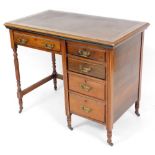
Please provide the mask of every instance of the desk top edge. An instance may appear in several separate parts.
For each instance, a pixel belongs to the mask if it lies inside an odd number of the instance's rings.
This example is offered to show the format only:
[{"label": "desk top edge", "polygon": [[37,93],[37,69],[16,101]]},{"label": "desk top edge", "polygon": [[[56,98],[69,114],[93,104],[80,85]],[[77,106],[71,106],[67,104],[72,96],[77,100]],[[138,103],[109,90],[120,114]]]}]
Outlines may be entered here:
[{"label": "desk top edge", "polygon": [[[50,35],[54,35],[60,37],[72,39],[77,40],[92,42],[102,44],[113,47],[116,46],[125,40],[131,37],[131,36],[144,31],[150,24],[146,22],[141,22],[125,20],[110,18],[102,17],[98,16],[86,15],[81,14],[64,12],[60,11],[53,11],[50,10],[37,14],[23,18],[14,21],[8,22],[4,24],[7,28],[12,29],[18,29],[24,31],[29,31],[37,33],[42,33]],[[135,22],[135,25],[133,26],[125,32],[110,40],[102,38],[92,37],[94,36],[89,36],[89,37],[84,34],[82,35],[81,33],[77,34],[71,33],[67,33],[64,31],[55,30],[51,28],[46,28],[39,26],[31,25],[27,24],[23,24],[20,20],[27,19],[34,17],[40,14],[41,15],[48,13],[53,13],[51,12],[58,13],[56,12],[65,14],[75,17],[76,15],[82,18],[83,17],[87,17],[90,19],[101,19],[102,21],[108,19],[106,20],[111,20],[127,22]]]}]

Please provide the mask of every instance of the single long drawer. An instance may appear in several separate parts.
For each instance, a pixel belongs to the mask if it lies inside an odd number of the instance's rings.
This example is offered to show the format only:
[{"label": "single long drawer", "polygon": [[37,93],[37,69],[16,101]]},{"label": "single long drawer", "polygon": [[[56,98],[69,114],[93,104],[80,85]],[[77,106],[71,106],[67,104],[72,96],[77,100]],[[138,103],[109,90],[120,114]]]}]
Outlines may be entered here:
[{"label": "single long drawer", "polygon": [[72,113],[82,116],[92,119],[102,122],[106,121],[105,120],[105,103],[103,101],[97,100],[93,98],[88,97],[83,95],[71,92],[70,91],[69,96],[70,109],[71,113]]},{"label": "single long drawer", "polygon": [[91,44],[87,44],[75,42],[68,41],[67,44],[67,49],[69,54],[82,57],[98,61],[104,62],[105,60],[105,49],[101,47],[92,45]]},{"label": "single long drawer", "polygon": [[58,39],[46,36],[39,35],[31,33],[23,32],[15,31],[14,33],[14,37],[15,43],[23,46],[27,46],[29,47],[38,49],[48,51],[55,51],[60,52],[60,40]]},{"label": "single long drawer", "polygon": [[82,75],[74,73],[69,72],[69,89],[76,92],[86,95],[97,98],[103,100],[105,100],[105,81],[103,80],[92,78]]},{"label": "single long drawer", "polygon": [[69,56],[68,59],[68,69],[71,71],[79,73],[86,75],[93,76],[91,77],[96,77],[101,79],[105,79],[105,64],[101,64],[93,63],[89,61],[85,60],[77,59],[74,58]]}]

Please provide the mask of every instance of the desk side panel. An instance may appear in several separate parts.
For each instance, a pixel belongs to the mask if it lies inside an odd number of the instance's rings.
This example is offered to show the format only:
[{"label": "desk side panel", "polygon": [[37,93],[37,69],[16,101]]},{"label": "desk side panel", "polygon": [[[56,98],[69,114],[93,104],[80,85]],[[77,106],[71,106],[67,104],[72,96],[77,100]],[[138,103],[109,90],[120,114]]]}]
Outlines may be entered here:
[{"label": "desk side panel", "polygon": [[141,39],[141,33],[139,33],[126,41],[115,49],[114,56],[114,64],[113,89],[113,95],[114,101],[113,99],[114,121],[116,121],[131,105],[135,104],[134,103],[138,98],[138,91],[139,77],[140,59]]}]

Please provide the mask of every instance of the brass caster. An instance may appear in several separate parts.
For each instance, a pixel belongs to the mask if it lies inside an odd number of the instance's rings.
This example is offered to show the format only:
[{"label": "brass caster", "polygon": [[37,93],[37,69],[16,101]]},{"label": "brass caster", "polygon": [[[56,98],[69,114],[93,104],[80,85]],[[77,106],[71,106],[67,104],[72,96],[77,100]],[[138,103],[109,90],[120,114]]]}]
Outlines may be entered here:
[{"label": "brass caster", "polygon": [[19,113],[22,113],[23,108],[24,107],[20,108]]},{"label": "brass caster", "polygon": [[70,126],[67,127],[72,131],[74,129]]},{"label": "brass caster", "polygon": [[111,146],[115,145],[111,142],[107,141],[107,143]]},{"label": "brass caster", "polygon": [[139,118],[140,114],[138,111],[135,111],[135,113]]}]

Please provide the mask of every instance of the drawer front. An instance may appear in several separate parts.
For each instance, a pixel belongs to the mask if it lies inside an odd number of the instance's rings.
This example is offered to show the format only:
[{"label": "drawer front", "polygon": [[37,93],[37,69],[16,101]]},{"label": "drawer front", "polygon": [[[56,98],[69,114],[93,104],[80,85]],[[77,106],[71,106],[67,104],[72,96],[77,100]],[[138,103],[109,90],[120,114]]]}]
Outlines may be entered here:
[{"label": "drawer front", "polygon": [[101,79],[105,79],[105,68],[104,64],[96,64],[89,62],[73,58],[69,57],[68,60],[68,67],[69,71],[71,71],[79,73],[86,75],[93,76],[91,77],[96,77]]},{"label": "drawer front", "polygon": [[71,113],[74,113],[78,115],[86,117],[92,119],[102,122],[106,121],[105,120],[105,103],[102,101],[98,100],[88,97],[84,96],[80,94],[70,92],[69,96],[69,100]]},{"label": "drawer front", "polygon": [[105,100],[105,81],[103,80],[96,79],[87,77],[82,75],[80,75],[73,73],[70,72],[68,76],[69,76],[69,89],[76,92],[86,95],[97,98],[98,99]]},{"label": "drawer front", "polygon": [[59,39],[52,38],[50,37],[42,36],[34,34],[21,32],[15,31],[14,33],[14,37],[15,43],[23,46],[26,46],[42,50],[49,51],[56,51],[60,52],[60,43]]},{"label": "drawer front", "polygon": [[105,60],[105,49],[97,47],[98,46],[92,46],[94,45],[80,43],[76,42],[77,43],[71,42],[67,42],[67,49],[69,54],[82,57],[98,61],[104,62]]}]

